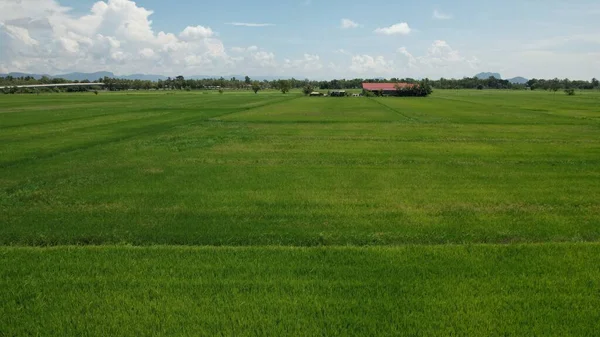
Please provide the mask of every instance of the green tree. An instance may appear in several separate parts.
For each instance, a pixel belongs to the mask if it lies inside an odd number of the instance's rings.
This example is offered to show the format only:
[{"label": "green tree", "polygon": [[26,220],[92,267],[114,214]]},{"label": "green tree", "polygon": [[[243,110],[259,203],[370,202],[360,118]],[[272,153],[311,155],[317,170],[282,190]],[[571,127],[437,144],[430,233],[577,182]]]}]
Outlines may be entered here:
[{"label": "green tree", "polygon": [[176,77],[175,82],[174,84],[176,89],[180,90],[183,89],[183,88],[185,84],[185,79],[182,75]]},{"label": "green tree", "polygon": [[302,92],[305,94],[303,95],[308,95],[314,91],[312,86],[309,84],[308,84],[303,87]]},{"label": "green tree", "polygon": [[550,81],[549,90],[554,92],[555,94],[560,88],[560,80],[557,78],[554,79]]},{"label": "green tree", "polygon": [[538,80],[534,78],[527,81],[527,86],[532,90],[533,90],[537,89],[538,85]]},{"label": "green tree", "polygon": [[280,91],[284,94],[285,94],[290,91],[290,89],[291,85],[289,81],[285,80],[280,80],[278,83]]},{"label": "green tree", "polygon": [[261,91],[261,87],[259,82],[258,81],[254,81],[253,83],[252,81],[252,90],[253,90],[256,95],[260,89]]},{"label": "green tree", "polygon": [[592,87],[595,88],[599,88],[600,86],[600,81],[599,81],[595,78],[594,77],[591,81]]},{"label": "green tree", "polygon": [[251,84],[251,80],[249,76],[245,76],[245,84]]}]

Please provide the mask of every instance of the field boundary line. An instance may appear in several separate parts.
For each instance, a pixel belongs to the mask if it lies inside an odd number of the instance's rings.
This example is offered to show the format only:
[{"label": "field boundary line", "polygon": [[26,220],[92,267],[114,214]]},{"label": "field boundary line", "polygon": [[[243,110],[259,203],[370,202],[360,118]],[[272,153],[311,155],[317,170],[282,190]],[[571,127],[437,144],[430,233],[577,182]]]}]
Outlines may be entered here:
[{"label": "field boundary line", "polygon": [[[0,168],[2,169],[17,166],[26,163],[50,158],[64,154],[96,147],[131,139],[142,136],[154,133],[157,131],[163,132],[178,127],[184,123],[187,125],[196,125],[202,122],[223,122],[215,118],[235,113],[251,110],[257,108],[288,101],[302,97],[303,96],[295,96],[297,97],[288,98],[256,106],[239,109],[234,110],[221,115],[211,117],[189,118],[184,118],[170,122],[172,123],[157,123],[151,124],[139,132],[132,134],[120,136],[88,143],[80,146],[72,146],[54,151],[41,155],[34,155],[30,157],[4,162],[0,162]],[[163,116],[176,113],[174,112],[169,112],[161,116]],[[161,126],[165,126],[164,130]]]},{"label": "field boundary line", "polygon": [[[7,130],[17,128],[22,128],[38,126],[44,126],[54,124],[58,124],[64,122],[68,123],[69,122],[91,119],[102,117],[106,117],[118,115],[124,113],[120,111],[116,112],[110,112],[99,114],[88,116],[84,116],[78,117],[68,118],[57,120],[53,120],[37,123],[24,124],[16,125],[12,125],[1,127],[0,126],[0,130]],[[132,113],[144,113],[144,110],[137,110]]]},{"label": "field boundary line", "polygon": [[410,117],[395,109],[375,99],[371,98],[369,98],[370,100],[375,102],[380,105],[388,109],[405,118],[410,121],[418,121],[418,119],[411,117]]},{"label": "field boundary line", "polygon": [[[200,120],[197,118],[182,119],[176,120],[170,123],[155,123],[139,129],[143,129],[141,131],[130,134],[86,143],[79,146],[72,146],[47,153],[5,162],[0,162],[0,168],[2,169],[17,166],[29,162],[46,159],[64,154],[92,148],[113,143],[119,142],[154,133],[157,131],[163,131],[170,130],[179,126],[184,122],[189,121],[192,125]],[[170,112],[160,116],[172,114],[176,112]],[[199,121],[207,121],[204,117]],[[161,126],[165,126],[164,130]]]},{"label": "field boundary line", "polygon": [[250,107],[241,108],[241,109],[229,112],[216,116],[210,118],[206,120],[209,121],[221,121],[217,119],[224,116],[226,116],[233,114],[250,111],[254,109],[260,108],[280,103],[284,102],[288,102],[302,97],[304,96],[294,96],[296,97],[281,99],[283,100],[279,100],[258,105]]}]

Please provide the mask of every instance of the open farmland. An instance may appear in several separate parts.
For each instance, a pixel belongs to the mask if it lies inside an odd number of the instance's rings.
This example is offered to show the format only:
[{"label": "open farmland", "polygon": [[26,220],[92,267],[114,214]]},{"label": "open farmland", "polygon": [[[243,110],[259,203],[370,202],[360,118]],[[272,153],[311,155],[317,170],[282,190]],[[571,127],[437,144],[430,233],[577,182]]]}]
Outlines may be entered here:
[{"label": "open farmland", "polygon": [[430,98],[308,98],[295,93],[146,93],[26,95],[0,95],[0,314],[0,335],[144,335],[156,333],[170,335],[375,335],[591,335],[600,329],[600,200],[600,93],[589,91],[572,96],[533,91],[464,91],[436,91]]}]

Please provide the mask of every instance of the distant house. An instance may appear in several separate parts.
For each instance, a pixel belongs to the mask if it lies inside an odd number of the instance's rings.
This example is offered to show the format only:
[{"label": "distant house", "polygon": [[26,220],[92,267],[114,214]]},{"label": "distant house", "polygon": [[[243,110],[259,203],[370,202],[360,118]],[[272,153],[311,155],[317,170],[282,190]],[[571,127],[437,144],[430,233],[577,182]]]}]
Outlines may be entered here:
[{"label": "distant house", "polygon": [[399,95],[398,93],[398,89],[408,88],[412,88],[416,84],[406,83],[363,83],[362,85],[364,91],[376,92],[380,92],[383,96],[395,96]]}]

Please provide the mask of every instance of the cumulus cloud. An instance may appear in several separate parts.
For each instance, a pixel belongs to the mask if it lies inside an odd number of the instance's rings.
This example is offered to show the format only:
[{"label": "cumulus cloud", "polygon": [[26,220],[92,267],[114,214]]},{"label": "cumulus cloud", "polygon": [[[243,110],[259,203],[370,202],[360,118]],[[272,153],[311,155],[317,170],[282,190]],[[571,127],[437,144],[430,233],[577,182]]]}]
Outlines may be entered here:
[{"label": "cumulus cloud", "polygon": [[[269,73],[283,68],[283,63],[277,61],[273,53],[254,46],[226,48],[216,32],[210,27],[202,25],[189,25],[180,32],[154,31],[151,18],[153,11],[140,6],[130,0],[111,0],[97,1],[86,14],[75,15],[70,8],[62,6],[55,0],[22,0],[2,2],[0,13],[0,68],[4,71],[18,71],[40,73],[61,73],[69,71],[89,72],[103,70],[113,71],[118,74],[143,73],[171,74],[175,73],[216,75],[253,70],[257,73]],[[260,27],[273,25],[258,23],[231,23],[240,26]],[[227,54],[228,49],[233,55]]]},{"label": "cumulus cloud", "polygon": [[283,66],[286,69],[292,69],[296,71],[301,71],[305,74],[321,70],[323,66],[321,62],[320,56],[315,54],[309,54],[305,53],[302,59],[293,60],[285,59]]},{"label": "cumulus cloud", "polygon": [[2,48],[13,52],[0,53],[0,64],[14,71],[48,72],[79,71],[92,71],[107,69],[117,72],[159,71],[165,73],[178,70],[187,65],[187,55],[197,55],[210,61],[213,66],[220,65],[224,67],[230,62],[220,40],[213,38],[215,34],[209,27],[191,26],[184,29],[178,36],[172,33],[155,32],[149,18],[153,12],[137,5],[133,1],[125,0],[97,1],[86,15],[73,16],[69,8],[63,7],[53,0],[28,0],[12,2],[6,5],[0,13],[0,34],[2,34]]},{"label": "cumulus cloud", "polygon": [[448,20],[452,19],[452,15],[444,13],[441,11],[437,9],[435,9],[433,13],[432,17],[437,20]]},{"label": "cumulus cloud", "polygon": [[149,48],[145,48],[141,50],[140,49],[139,54],[140,56],[145,59],[151,59],[155,56],[155,52],[151,49]]},{"label": "cumulus cloud", "polygon": [[416,58],[408,51],[406,47],[402,47],[398,49],[398,53],[405,57],[407,66],[410,68],[417,68],[418,66],[418,62]]},{"label": "cumulus cloud", "polygon": [[406,35],[410,34],[412,30],[406,22],[402,22],[402,23],[395,24],[389,27],[381,28],[377,28],[374,33],[385,35]]},{"label": "cumulus cloud", "polygon": [[17,26],[6,25],[0,22],[0,29],[4,29],[8,35],[10,35],[13,39],[17,39],[26,45],[30,46],[39,45],[38,41],[30,37],[28,30]]},{"label": "cumulus cloud", "polygon": [[352,71],[359,74],[363,74],[367,75],[372,74],[383,75],[391,73],[394,71],[394,64],[392,60],[388,61],[382,56],[360,55],[356,55],[352,57],[350,69]]},{"label": "cumulus cloud", "polygon": [[435,40],[424,55],[420,56],[414,56],[404,47],[399,48],[397,51],[401,58],[399,71],[411,71],[412,74],[423,76],[432,76],[461,77],[474,71],[479,67],[480,61],[475,57],[466,58],[460,52],[452,48],[446,41],[440,40]]},{"label": "cumulus cloud", "polygon": [[465,60],[465,58],[461,56],[459,52],[453,49],[446,41],[440,40],[436,40],[430,47],[426,56],[421,58],[420,60],[422,63],[436,66],[446,66],[453,63],[460,62]]},{"label": "cumulus cloud", "polygon": [[231,22],[226,24],[235,26],[254,27],[260,27],[275,26],[274,24],[268,23],[255,23],[237,22]]},{"label": "cumulus cloud", "polygon": [[179,35],[180,38],[187,41],[200,40],[212,37],[214,33],[211,28],[198,25],[194,27],[189,26],[184,29]]},{"label": "cumulus cloud", "polygon": [[[54,74],[75,71],[88,72],[106,70],[119,74],[144,73],[153,73],[171,76],[175,74],[204,74],[217,76],[240,73],[254,75],[306,76],[313,78],[322,78],[326,76],[347,76],[349,71],[364,76],[378,75],[403,76],[408,73],[415,77],[434,76],[463,76],[479,65],[478,58],[464,56],[443,40],[435,41],[422,56],[412,55],[406,47],[399,48],[394,56],[387,54],[379,55],[356,53],[341,49],[336,51],[337,59],[335,64],[314,53],[309,52],[281,59],[273,52],[254,45],[227,47],[211,27],[193,22],[179,32],[154,31],[151,18],[153,12],[129,0],[106,0],[96,2],[86,14],[77,15],[54,0],[3,1],[0,13],[0,68],[2,72],[17,71]],[[405,22],[385,28],[378,28],[377,32],[384,35],[409,34],[411,29]]]},{"label": "cumulus cloud", "polygon": [[359,24],[349,19],[342,19],[341,22],[341,28],[344,29],[348,29],[355,28],[359,27]]},{"label": "cumulus cloud", "polygon": [[440,40],[435,40],[423,54],[419,55],[413,54],[405,47],[398,47],[394,55],[351,54],[346,51],[337,53],[350,56],[344,67],[337,65],[327,67],[339,74],[345,74],[349,71],[362,77],[369,78],[380,76],[389,78],[394,77],[432,78],[447,77],[461,78],[466,75],[470,75],[480,68],[480,61],[475,57],[468,57],[464,56],[458,51],[452,48],[446,41]]},{"label": "cumulus cloud", "polygon": [[237,53],[242,53],[247,51],[252,52],[257,51],[259,48],[256,46],[250,46],[248,47],[233,47],[232,46],[231,51]]},{"label": "cumulus cloud", "polygon": [[262,68],[276,67],[276,64],[275,57],[274,53],[265,51],[259,51],[251,53],[252,59],[256,65],[260,66]]}]

